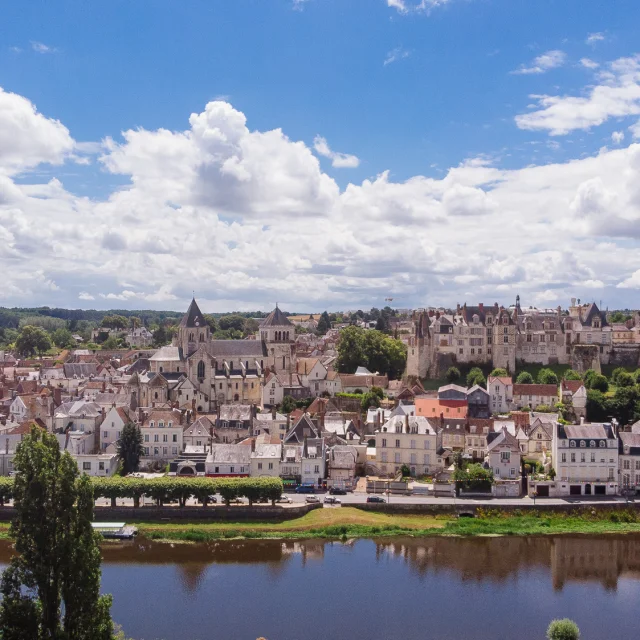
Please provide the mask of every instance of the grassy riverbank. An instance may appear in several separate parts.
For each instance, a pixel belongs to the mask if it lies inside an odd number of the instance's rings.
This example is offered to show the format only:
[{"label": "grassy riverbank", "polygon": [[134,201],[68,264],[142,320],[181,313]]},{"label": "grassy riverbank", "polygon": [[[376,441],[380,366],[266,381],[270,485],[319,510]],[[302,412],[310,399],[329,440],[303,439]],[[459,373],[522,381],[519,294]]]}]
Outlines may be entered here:
[{"label": "grassy riverbank", "polygon": [[640,533],[640,514],[632,510],[609,512],[589,512],[564,514],[529,512],[525,515],[521,514],[505,513],[495,510],[481,514],[475,518],[457,518],[450,516],[392,515],[362,511],[349,506],[335,509],[321,509],[313,511],[300,518],[278,523],[268,522],[244,522],[234,523],[222,522],[197,524],[175,523],[136,523],[141,534],[151,539],[159,539],[199,542],[222,539],[238,538],[261,539],[291,539],[359,537],[368,538],[409,535],[416,537],[439,536],[481,536],[522,535]]}]

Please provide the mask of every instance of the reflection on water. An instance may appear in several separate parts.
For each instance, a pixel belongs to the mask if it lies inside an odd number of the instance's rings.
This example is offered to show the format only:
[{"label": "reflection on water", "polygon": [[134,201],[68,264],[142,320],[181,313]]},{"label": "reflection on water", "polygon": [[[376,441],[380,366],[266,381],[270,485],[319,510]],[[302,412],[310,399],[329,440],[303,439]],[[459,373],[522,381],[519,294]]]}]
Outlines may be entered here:
[{"label": "reflection on water", "polygon": [[[640,596],[640,536],[582,537],[430,538],[395,538],[382,541],[359,540],[346,543],[317,541],[222,541],[205,544],[168,544],[141,539],[103,546],[103,588],[114,595],[113,616],[133,638],[179,640],[246,638],[252,640],[261,635],[271,639],[302,638],[306,640],[363,637],[377,640],[425,638],[469,640],[479,637],[514,638],[514,628],[527,628],[527,637],[542,637],[550,618],[568,616],[576,619],[591,640],[609,640],[608,620],[615,619],[618,635],[640,636],[640,622],[630,612]],[[11,553],[10,544],[0,541],[0,563],[5,564]]]}]

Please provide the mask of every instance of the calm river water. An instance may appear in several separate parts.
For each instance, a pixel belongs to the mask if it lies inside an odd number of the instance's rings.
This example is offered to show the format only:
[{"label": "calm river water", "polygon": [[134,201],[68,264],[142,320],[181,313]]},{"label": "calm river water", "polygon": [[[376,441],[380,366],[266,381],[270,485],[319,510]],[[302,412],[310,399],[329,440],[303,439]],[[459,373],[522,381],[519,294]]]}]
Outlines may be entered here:
[{"label": "calm river water", "polygon": [[[394,539],[382,542],[361,540],[349,543],[327,542],[232,541],[199,545],[169,545],[140,539],[130,543],[108,545],[104,550],[103,588],[114,595],[113,616],[135,640],[254,640],[262,635],[269,640],[422,640],[543,639],[548,622],[555,617],[571,617],[579,623],[585,640],[609,640],[613,637],[640,638],[640,616],[636,615],[640,596],[640,537],[473,538],[469,539]],[[5,564],[10,550],[6,544],[0,546],[0,562]]]}]

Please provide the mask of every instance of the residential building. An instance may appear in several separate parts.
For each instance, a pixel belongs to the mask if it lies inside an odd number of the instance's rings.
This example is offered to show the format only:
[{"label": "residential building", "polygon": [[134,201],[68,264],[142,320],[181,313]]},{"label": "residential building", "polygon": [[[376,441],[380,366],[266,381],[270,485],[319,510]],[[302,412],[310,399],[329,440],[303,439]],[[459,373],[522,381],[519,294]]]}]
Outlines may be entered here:
[{"label": "residential building", "polygon": [[614,425],[607,423],[592,423],[588,424],[584,422],[578,425],[557,425],[553,445],[553,461],[556,472],[555,482],[561,495],[613,495],[617,494],[619,463],[618,440],[616,436]]},{"label": "residential building", "polygon": [[490,398],[490,409],[492,414],[507,413],[511,408],[513,400],[513,383],[511,377],[495,377],[489,376],[487,380],[487,387]]},{"label": "residential building", "polygon": [[328,485],[341,487],[350,490],[353,488],[356,482],[356,471],[358,459],[358,450],[356,446],[342,445],[335,445],[329,450],[328,459]]},{"label": "residential building", "polygon": [[279,443],[275,443],[271,441],[270,436],[258,436],[255,440],[254,447],[250,455],[250,472],[252,477],[279,477],[281,473],[281,462],[283,445]]},{"label": "residential building", "polygon": [[430,475],[443,469],[442,456],[442,436],[426,417],[420,416],[411,416],[405,415],[404,419],[399,416],[389,419],[375,435],[376,447],[376,463],[382,474],[394,474],[405,464],[410,470],[412,476]]},{"label": "residential building", "polygon": [[108,450],[114,452],[117,443],[121,436],[122,430],[127,423],[137,423],[137,416],[135,412],[126,407],[112,407],[106,414],[100,426],[100,451],[105,452]]},{"label": "residential building", "polygon": [[467,416],[468,408],[467,400],[441,400],[437,398],[423,397],[415,397],[415,406],[416,416],[420,416],[430,418],[436,418],[443,416],[446,418],[464,418]]},{"label": "residential building", "polygon": [[489,434],[493,433],[494,422],[493,419],[477,419],[468,419],[468,426],[465,435],[465,444],[464,453],[475,462],[483,462],[487,454],[488,440]]},{"label": "residential building", "polygon": [[205,466],[205,473],[207,477],[249,477],[251,468],[251,446],[248,444],[212,444],[211,449],[206,459]]},{"label": "residential building", "polygon": [[563,380],[560,385],[560,398],[561,402],[572,406],[574,414],[577,420],[581,418],[586,418],[587,391],[582,380]]},{"label": "residential building", "polygon": [[467,390],[468,415],[473,418],[487,419],[491,417],[490,395],[485,389],[478,385],[475,385]]},{"label": "residential building", "polygon": [[551,456],[553,445],[553,436],[557,424],[557,420],[550,420],[539,417],[534,417],[527,432],[528,438],[523,456],[541,463],[545,463],[547,458]]},{"label": "residential building", "polygon": [[183,441],[184,447],[202,447],[208,451],[213,441],[213,436],[215,425],[209,416],[204,415],[199,417],[190,424],[185,427],[183,433]]},{"label": "residential building", "polygon": [[218,442],[225,443],[236,443],[250,436],[251,434],[252,422],[257,413],[256,405],[225,404],[220,407],[218,417],[216,420],[216,437]]},{"label": "residential building", "polygon": [[504,427],[501,431],[488,434],[487,439],[487,450],[490,468],[493,470],[494,478],[505,480],[515,480],[519,478],[520,474],[520,466],[521,454],[517,439],[507,431]]},{"label": "residential building", "polygon": [[512,408],[517,409],[521,409],[527,407],[534,410],[541,406],[554,408],[558,400],[558,389],[557,385],[551,384],[513,384],[513,399]]},{"label": "residential building", "polygon": [[289,418],[287,415],[276,412],[275,407],[270,411],[257,413],[253,420],[253,435],[258,436],[266,433],[273,437],[275,437],[282,441],[286,435],[290,427]]},{"label": "residential building", "polygon": [[640,487],[640,434],[629,432],[619,432],[619,462],[620,488],[626,490],[633,490],[637,491]]},{"label": "residential building", "polygon": [[114,475],[118,468],[119,460],[117,453],[101,453],[97,454],[76,454],[71,456],[76,460],[80,473],[90,476],[101,477],[109,477]]},{"label": "residential building", "polygon": [[153,408],[144,411],[141,425],[141,431],[143,439],[143,461],[167,461],[174,458],[183,451],[183,442],[184,418],[182,413],[176,409],[161,409]]}]

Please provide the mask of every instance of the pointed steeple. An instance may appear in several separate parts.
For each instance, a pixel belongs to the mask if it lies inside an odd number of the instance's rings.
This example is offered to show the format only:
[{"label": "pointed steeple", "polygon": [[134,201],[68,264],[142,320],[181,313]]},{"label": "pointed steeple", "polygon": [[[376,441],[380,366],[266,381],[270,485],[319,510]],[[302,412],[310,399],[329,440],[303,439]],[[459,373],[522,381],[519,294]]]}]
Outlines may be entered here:
[{"label": "pointed steeple", "polygon": [[182,319],[179,326],[183,328],[194,328],[204,326],[206,323],[202,314],[194,298],[193,298],[185,315]]}]

